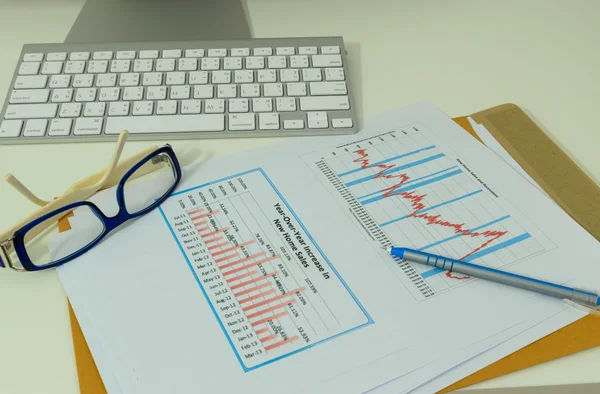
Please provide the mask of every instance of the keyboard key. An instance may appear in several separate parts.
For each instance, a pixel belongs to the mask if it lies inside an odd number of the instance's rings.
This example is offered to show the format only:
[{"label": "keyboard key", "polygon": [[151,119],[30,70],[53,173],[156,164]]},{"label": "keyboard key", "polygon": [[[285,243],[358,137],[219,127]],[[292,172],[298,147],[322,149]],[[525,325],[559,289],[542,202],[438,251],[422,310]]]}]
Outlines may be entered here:
[{"label": "keyboard key", "polygon": [[89,62],[87,72],[96,74],[101,73],[106,73],[108,69],[108,61],[104,60],[95,60]]},{"label": "keyboard key", "polygon": [[185,82],[185,72],[168,72],[166,75],[166,84],[169,85],[183,85]]},{"label": "keyboard key", "polygon": [[148,86],[152,86],[161,85],[162,83],[162,73],[144,73],[143,76],[143,85]]},{"label": "keyboard key", "polygon": [[223,49],[209,49],[208,52],[208,56],[211,57],[223,57],[227,56],[227,49],[221,48]]},{"label": "keyboard key", "polygon": [[230,99],[228,108],[230,113],[234,113],[247,112],[249,111],[249,104],[248,99],[244,98],[240,98],[242,99]]},{"label": "keyboard key", "polygon": [[347,91],[346,82],[310,82],[310,94],[315,96],[320,95],[346,95]]},{"label": "keyboard key", "polygon": [[252,112],[247,114],[233,114],[229,115],[229,130],[234,131],[248,131],[255,130],[256,127],[255,122],[255,116]]},{"label": "keyboard key", "polygon": [[304,120],[284,120],[284,129],[296,130],[299,129],[304,129]]},{"label": "keyboard key", "polygon": [[116,86],[117,75],[115,74],[99,74],[97,77],[96,82],[96,86],[99,87],[112,87]]},{"label": "keyboard key", "polygon": [[99,101],[115,101],[119,100],[120,94],[120,88],[101,88],[100,91],[99,97]]},{"label": "keyboard key", "polygon": [[80,103],[65,103],[67,104],[62,104],[61,107],[59,116],[62,118],[79,117],[81,113],[82,109],[82,104]]},{"label": "keyboard key", "polygon": [[23,125],[23,120],[5,120],[0,123],[0,138],[4,138],[17,137],[19,136]]},{"label": "keyboard key", "polygon": [[113,60],[111,63],[110,72],[113,73],[127,73],[130,71],[131,65],[131,61],[129,60]]},{"label": "keyboard key", "polygon": [[54,89],[52,95],[51,102],[61,103],[71,102],[73,95],[73,89]]},{"label": "keyboard key", "polygon": [[264,47],[262,48],[255,48],[253,51],[253,55],[256,56],[268,56],[272,55],[272,48]]},{"label": "keyboard key", "polygon": [[290,56],[290,67],[293,68],[305,68],[309,67],[308,58],[308,56],[301,55],[297,55],[295,56]]},{"label": "keyboard key", "polygon": [[259,129],[264,130],[278,130],[280,127],[279,118],[279,114],[275,113],[259,113]]},{"label": "keyboard key", "polygon": [[226,85],[221,85],[217,86],[217,97],[220,98],[233,98],[237,97],[237,85],[231,84],[224,84]]},{"label": "keyboard key", "polygon": [[295,48],[293,47],[277,47],[276,50],[276,55],[294,55],[295,53]]},{"label": "keyboard key", "polygon": [[296,111],[296,99],[292,97],[282,97],[276,99],[276,111],[281,112]]},{"label": "keyboard key", "polygon": [[204,71],[198,71],[194,72],[190,72],[189,75],[189,84],[193,85],[198,84],[204,84],[208,83],[208,72]]},{"label": "keyboard key", "polygon": [[249,48],[234,48],[232,49],[231,50],[231,56],[239,56],[243,57],[248,56],[250,55],[250,51]]},{"label": "keyboard key", "polygon": [[131,60],[135,59],[136,52],[134,51],[118,51],[116,54],[116,59],[123,60]]},{"label": "keyboard key", "polygon": [[33,76],[18,76],[15,81],[14,88],[19,89],[28,89],[45,88],[47,83],[48,77],[44,75],[37,75]]},{"label": "keyboard key", "polygon": [[328,117],[326,112],[308,112],[307,115],[308,124],[308,128],[312,128],[319,129],[328,128]]},{"label": "keyboard key", "polygon": [[134,65],[133,70],[135,72],[151,72],[153,69],[153,61],[149,59],[139,59],[134,61]]},{"label": "keyboard key", "polygon": [[[94,75],[84,74],[78,74],[74,76],[73,83],[73,87],[89,87],[93,86],[94,80]],[[52,83],[55,77],[60,77],[58,76],[53,76],[51,80],[51,86],[52,88]]]},{"label": "keyboard key", "polygon": [[79,74],[84,72],[86,62],[84,61],[69,61],[64,64],[66,65],[65,66],[64,73],[69,74]]},{"label": "keyboard key", "polygon": [[37,103],[47,103],[50,92],[50,89],[29,89],[27,90],[13,90],[9,99],[9,103],[14,104]]},{"label": "keyboard key", "polygon": [[322,46],[321,49],[321,53],[324,54],[340,54],[340,47],[338,46]]},{"label": "keyboard key", "polygon": [[229,71],[213,71],[212,74],[212,83],[215,84],[219,84],[224,83],[228,84],[231,83],[231,72]]},{"label": "keyboard key", "polygon": [[33,75],[38,74],[40,67],[41,62],[22,62],[19,68],[18,74],[21,75]]},{"label": "keyboard key", "polygon": [[254,98],[252,101],[252,110],[255,112],[270,112],[273,110],[272,107],[272,99],[268,98]]},{"label": "keyboard key", "polygon": [[[152,101],[137,101],[132,103],[132,114],[135,116],[152,115],[154,106],[154,102]],[[108,131],[107,134],[109,134]]]},{"label": "keyboard key", "polygon": [[263,69],[264,67],[264,57],[262,57],[250,56],[246,58],[246,69]]},{"label": "keyboard key", "polygon": [[234,72],[234,82],[239,84],[244,83],[250,83],[254,82],[254,76],[252,71],[248,70],[238,70]]},{"label": "keyboard key", "polygon": [[75,101],[80,102],[90,102],[95,101],[97,93],[97,89],[95,88],[81,88],[77,89],[76,94]]},{"label": "keyboard key", "polygon": [[269,56],[268,59],[268,68],[275,68],[279,69],[281,68],[285,68],[287,65],[286,57],[284,56]]},{"label": "keyboard key", "polygon": [[93,53],[93,57],[91,57],[95,60],[111,60],[113,56],[113,52],[111,51],[99,51]]},{"label": "keyboard key", "polygon": [[347,110],[350,108],[349,101],[347,96],[318,96],[314,97],[300,97],[300,109],[304,111],[335,110]]},{"label": "keyboard key", "polygon": [[277,82],[277,78],[276,76],[277,74],[275,70],[258,70],[257,73],[257,81],[261,83]]},{"label": "keyboard key", "polygon": [[190,97],[190,86],[175,86],[170,89],[170,99],[180,100],[183,99],[189,99]]},{"label": "keyboard key", "polygon": [[312,67],[342,67],[342,60],[340,55],[312,55]]},{"label": "keyboard key", "polygon": [[220,67],[220,59],[218,58],[202,58],[201,63],[201,70],[218,70]]},{"label": "keyboard key", "polygon": [[72,119],[53,119],[50,124],[48,132],[48,136],[66,136],[70,135],[72,124]]},{"label": "keyboard key", "polygon": [[135,86],[139,85],[140,78],[140,74],[138,73],[124,73],[120,75],[119,85],[122,86]]},{"label": "keyboard key", "polygon": [[206,100],[205,101],[205,112],[206,114],[213,113],[224,113],[225,109],[225,103],[223,99],[208,99]]},{"label": "keyboard key", "polygon": [[166,99],[167,92],[167,88],[164,86],[152,86],[154,87],[149,87],[147,88],[146,97],[147,100],[162,100]]},{"label": "keyboard key", "polygon": [[259,97],[260,95],[260,85],[256,84],[242,84],[240,87],[241,94],[239,95],[242,97]]},{"label": "keyboard key", "polygon": [[165,100],[163,101],[158,101],[156,105],[157,105],[157,108],[156,113],[159,115],[172,115],[177,113],[177,101],[173,100]]},{"label": "keyboard key", "polygon": [[202,57],[206,54],[205,53],[204,49],[189,49],[185,51],[185,57],[192,58],[197,58]]},{"label": "keyboard key", "polygon": [[198,86],[194,86],[193,97],[196,99],[206,99],[211,98],[214,96],[214,92],[213,85],[196,85]]},{"label": "keyboard key", "polygon": [[177,115],[122,117],[116,117],[108,118],[105,131],[106,134],[118,134],[124,129],[128,130],[130,134],[149,133],[188,132],[225,131],[225,119],[223,114],[203,114],[201,115]]},{"label": "keyboard key", "polygon": [[89,60],[90,56],[90,53],[88,52],[72,52],[69,57],[70,60],[79,61],[85,61]]},{"label": "keyboard key", "polygon": [[290,96],[305,96],[306,94],[306,84],[303,82],[299,82],[295,83],[288,83],[286,87],[287,89],[287,95]]},{"label": "keyboard key", "polygon": [[299,73],[297,69],[285,69],[279,71],[280,75],[280,81],[283,82],[295,82],[299,81]]},{"label": "keyboard key", "polygon": [[92,102],[90,103],[85,104],[84,115],[86,117],[104,116],[105,111],[106,107],[106,103]]},{"label": "keyboard key", "polygon": [[350,128],[353,126],[353,122],[351,118],[338,118],[336,119],[332,119],[332,127],[335,128]]},{"label": "keyboard key", "polygon": [[41,137],[45,135],[47,127],[48,121],[47,119],[33,119],[27,121],[24,129],[23,136],[28,137]]},{"label": "keyboard key", "polygon": [[325,70],[325,74],[326,80],[331,81],[341,81],[345,80],[345,76],[343,68],[326,68]]},{"label": "keyboard key", "polygon": [[302,70],[302,76],[303,81],[308,82],[316,81],[320,81],[322,80],[322,76],[321,69],[309,68]]},{"label": "keyboard key", "polygon": [[133,101],[142,100],[143,98],[144,88],[142,87],[128,87],[124,88],[123,96],[123,100],[129,101]]},{"label": "keyboard key", "polygon": [[103,122],[103,118],[96,117],[98,118],[80,118],[76,120],[75,125],[73,132],[74,135],[97,135],[101,134]]},{"label": "keyboard key", "polygon": [[223,59],[223,68],[226,70],[237,70],[242,69],[242,58],[240,57],[227,57]]},{"label": "keyboard key", "polygon": [[165,71],[174,71],[175,67],[175,59],[160,59],[156,60],[156,71],[164,72]]},{"label": "keyboard key", "polygon": [[54,52],[52,53],[48,53],[46,57],[46,60],[49,61],[66,61],[67,59],[67,53],[65,52]]},{"label": "keyboard key", "polygon": [[54,74],[60,74],[62,70],[63,66],[63,62],[58,61],[54,61],[48,62],[48,61],[43,63],[42,69],[41,73],[45,75]]},{"label": "keyboard key", "polygon": [[139,52],[139,58],[142,59],[154,59],[158,58],[158,50],[143,50]]},{"label": "keyboard key", "polygon": [[184,58],[178,60],[178,70],[181,71],[194,71],[198,69],[198,60],[195,58]]},{"label": "keyboard key", "polygon": [[298,51],[299,55],[312,55],[317,54],[317,47],[315,46],[311,46],[313,47],[299,47]]},{"label": "keyboard key", "polygon": [[181,103],[181,111],[180,109],[181,114],[199,114],[201,111],[201,100],[183,100]]},{"label": "keyboard key", "polygon": [[[50,88],[64,88],[69,87],[69,86],[71,79],[71,75],[53,75],[50,80]],[[87,86],[91,86],[91,84]]]},{"label": "keyboard key", "polygon": [[25,54],[23,57],[23,61],[26,62],[32,62],[36,61],[37,62],[41,62],[43,59],[43,53],[28,53],[30,54]]},{"label": "keyboard key", "polygon": [[51,118],[55,117],[58,108],[58,104],[17,104],[11,105],[9,104],[6,109],[5,115],[5,119],[22,119],[45,118]]},{"label": "keyboard key", "polygon": [[180,58],[182,55],[182,51],[177,49],[173,50],[163,50],[162,55],[163,58]]},{"label": "keyboard key", "polygon": [[283,96],[283,85],[280,83],[267,83],[263,85],[263,95],[266,97],[278,97]]}]

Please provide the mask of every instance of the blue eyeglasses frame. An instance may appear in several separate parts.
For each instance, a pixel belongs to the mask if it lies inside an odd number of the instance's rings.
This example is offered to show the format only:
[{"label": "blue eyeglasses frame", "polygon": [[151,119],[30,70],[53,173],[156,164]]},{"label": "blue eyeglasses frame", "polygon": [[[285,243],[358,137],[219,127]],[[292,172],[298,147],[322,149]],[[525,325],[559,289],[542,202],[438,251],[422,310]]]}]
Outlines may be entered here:
[{"label": "blue eyeglasses frame", "polygon": [[[155,209],[165,200],[169,197],[178,185],[182,176],[181,168],[178,160],[171,146],[165,145],[149,154],[142,159],[128,171],[124,175],[119,182],[116,192],[116,196],[119,210],[115,216],[109,217],[104,214],[94,203],[87,201],[82,201],[70,204],[48,213],[25,225],[14,233],[13,244],[16,254],[23,269],[27,271],[39,271],[53,268],[62,265],[79,257],[87,252],[99,243],[111,232],[126,222],[130,220],[143,215]],[[78,251],[53,263],[42,266],[35,266],[29,257],[25,247],[25,235],[33,228],[46,220],[63,212],[82,206],[87,206],[104,223],[104,230],[99,236],[85,247]],[[176,177],[174,184],[162,197],[158,199],[151,205],[135,214],[131,214],[127,212],[124,195],[124,186],[131,176],[141,167],[155,157],[162,154],[167,154],[173,165],[173,170]]]}]

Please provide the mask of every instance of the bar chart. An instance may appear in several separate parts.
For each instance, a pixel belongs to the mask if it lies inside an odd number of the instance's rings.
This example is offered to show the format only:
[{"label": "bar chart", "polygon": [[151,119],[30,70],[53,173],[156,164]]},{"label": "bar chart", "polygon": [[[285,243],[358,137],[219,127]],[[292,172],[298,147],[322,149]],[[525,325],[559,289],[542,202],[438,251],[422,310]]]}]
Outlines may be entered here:
[{"label": "bar chart", "polygon": [[161,211],[211,308],[244,370],[249,371],[370,323],[370,317],[320,249],[300,220],[261,170],[253,170],[191,189],[174,195],[162,205]]}]

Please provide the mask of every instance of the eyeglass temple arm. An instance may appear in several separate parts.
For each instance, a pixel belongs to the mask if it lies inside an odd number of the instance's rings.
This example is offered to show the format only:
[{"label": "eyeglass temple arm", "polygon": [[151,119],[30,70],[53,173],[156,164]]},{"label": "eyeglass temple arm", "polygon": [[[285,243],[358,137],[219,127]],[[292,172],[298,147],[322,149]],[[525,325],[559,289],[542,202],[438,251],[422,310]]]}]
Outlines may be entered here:
[{"label": "eyeglass temple arm", "polygon": [[34,194],[17,179],[13,174],[10,173],[5,176],[5,181],[9,184],[15,189],[22,195],[30,201],[35,204],[39,206],[44,206],[50,202],[48,201],[42,200]]}]

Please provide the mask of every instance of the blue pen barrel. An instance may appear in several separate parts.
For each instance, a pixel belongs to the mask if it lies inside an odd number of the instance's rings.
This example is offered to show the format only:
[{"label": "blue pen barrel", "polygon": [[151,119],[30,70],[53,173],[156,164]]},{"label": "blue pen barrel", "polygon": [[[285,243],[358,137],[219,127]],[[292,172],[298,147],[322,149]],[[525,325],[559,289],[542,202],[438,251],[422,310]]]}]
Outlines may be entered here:
[{"label": "blue pen barrel", "polygon": [[417,251],[400,248],[402,250],[404,259],[426,265],[446,270],[511,286],[552,296],[573,301],[596,309],[598,302],[598,295],[588,292],[514,274],[457,260],[437,256]]}]

